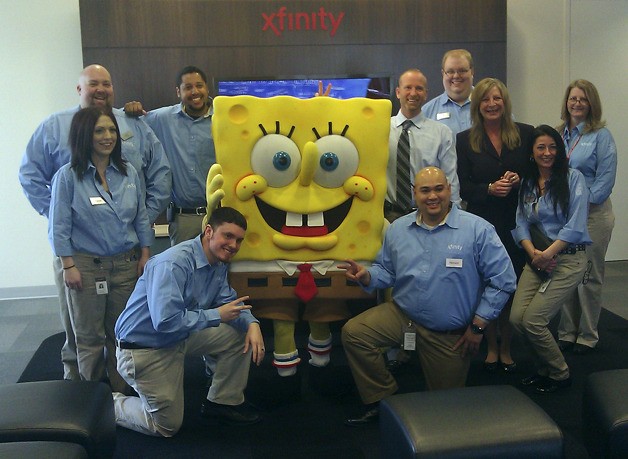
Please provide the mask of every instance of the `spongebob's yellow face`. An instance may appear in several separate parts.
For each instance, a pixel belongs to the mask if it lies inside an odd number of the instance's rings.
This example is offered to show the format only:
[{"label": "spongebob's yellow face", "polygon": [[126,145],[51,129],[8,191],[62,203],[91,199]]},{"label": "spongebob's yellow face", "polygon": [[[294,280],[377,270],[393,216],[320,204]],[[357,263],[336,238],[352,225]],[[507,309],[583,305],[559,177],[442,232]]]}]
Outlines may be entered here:
[{"label": "spongebob's yellow face", "polygon": [[236,259],[258,261],[278,259],[301,261],[350,258],[364,260],[372,260],[381,245],[381,232],[383,224],[383,203],[386,191],[386,173],[391,106],[390,101],[359,98],[344,100],[321,97],[304,100],[286,96],[259,98],[248,96],[218,97],[214,100],[213,132],[217,159],[223,170],[225,197],[222,204],[236,208],[248,219],[248,231]]}]

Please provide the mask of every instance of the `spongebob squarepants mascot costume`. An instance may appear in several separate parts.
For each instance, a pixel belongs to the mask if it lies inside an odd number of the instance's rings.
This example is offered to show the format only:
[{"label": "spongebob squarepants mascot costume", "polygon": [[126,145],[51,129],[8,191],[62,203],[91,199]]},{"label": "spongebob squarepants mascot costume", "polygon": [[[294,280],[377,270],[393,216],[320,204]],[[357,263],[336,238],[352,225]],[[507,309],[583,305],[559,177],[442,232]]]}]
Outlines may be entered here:
[{"label": "spongebob squarepants mascot costume", "polygon": [[250,96],[220,97],[214,99],[213,132],[217,161],[209,173],[207,183],[208,211],[220,202],[240,211],[248,220],[248,230],[239,252],[230,266],[231,286],[241,295],[249,295],[255,317],[274,319],[274,364],[285,392],[301,392],[296,376],[300,360],[294,336],[296,321],[309,321],[310,331],[307,346],[312,367],[323,368],[329,363],[332,341],[329,322],[350,318],[347,299],[368,297],[358,286],[348,284],[343,272],[336,267],[339,262],[349,258],[368,263],[373,260],[381,245],[384,224],[383,205],[386,189],[386,174],[391,106],[390,101],[358,98],[344,100],[322,97],[303,100],[288,96],[261,98]]}]

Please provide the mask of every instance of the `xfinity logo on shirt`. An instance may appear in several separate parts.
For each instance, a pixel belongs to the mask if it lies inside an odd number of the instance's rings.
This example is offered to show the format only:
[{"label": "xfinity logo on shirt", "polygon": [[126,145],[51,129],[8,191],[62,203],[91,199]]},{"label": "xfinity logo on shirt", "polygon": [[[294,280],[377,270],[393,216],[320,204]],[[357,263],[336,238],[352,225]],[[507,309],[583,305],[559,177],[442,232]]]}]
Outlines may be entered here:
[{"label": "xfinity logo on shirt", "polygon": [[333,37],[336,33],[344,16],[344,11],[337,14],[327,11],[321,6],[317,12],[288,12],[286,7],[282,6],[275,12],[261,14],[264,21],[262,31],[271,31],[277,36],[282,36],[284,31],[298,31],[302,30],[313,31],[320,30],[325,31],[329,31],[329,36]]}]

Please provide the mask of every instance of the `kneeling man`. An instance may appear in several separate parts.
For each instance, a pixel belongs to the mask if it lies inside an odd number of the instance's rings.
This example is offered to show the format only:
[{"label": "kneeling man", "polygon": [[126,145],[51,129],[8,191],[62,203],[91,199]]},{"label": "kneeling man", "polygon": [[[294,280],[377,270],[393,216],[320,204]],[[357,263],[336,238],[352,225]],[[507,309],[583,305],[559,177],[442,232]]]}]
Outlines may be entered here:
[{"label": "kneeling man", "polygon": [[379,400],[398,391],[396,381],[388,370],[381,349],[402,344],[406,350],[417,350],[428,390],[464,387],[472,353],[477,352],[485,326],[497,317],[516,286],[516,278],[510,259],[493,226],[485,220],[451,205],[451,187],[441,169],[427,166],[415,175],[414,197],[418,210],[394,221],[387,230],[382,247],[373,265],[367,269],[351,260],[339,267],[344,268],[349,279],[358,282],[368,291],[393,287],[392,300],[376,306],[349,320],[342,329],[342,341],[354,379],[366,409],[362,415],[347,420],[346,424],[353,427],[377,420]]},{"label": "kneeling man", "polygon": [[264,356],[264,344],[259,324],[250,311],[251,306],[243,303],[248,297],[236,298],[236,292],[227,284],[228,263],[238,251],[243,240],[247,225],[245,218],[235,209],[225,207],[214,210],[200,237],[179,244],[150,259],[115,327],[119,373],[137,392],[139,397],[130,397],[117,393],[113,393],[116,421],[118,425],[149,435],[170,437],[176,434],[182,425],[184,410],[183,375],[186,355],[208,355],[216,360],[216,369],[211,386],[201,408],[201,416],[234,424],[251,424],[260,420],[259,415],[245,408],[243,391],[246,387],[251,359],[259,366]]}]

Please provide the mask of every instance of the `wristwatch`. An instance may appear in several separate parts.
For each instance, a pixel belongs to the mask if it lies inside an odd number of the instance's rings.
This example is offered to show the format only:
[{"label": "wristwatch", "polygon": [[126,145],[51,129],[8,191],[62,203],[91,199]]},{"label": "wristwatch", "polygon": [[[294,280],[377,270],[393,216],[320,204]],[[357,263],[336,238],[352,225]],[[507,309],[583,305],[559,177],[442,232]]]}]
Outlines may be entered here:
[{"label": "wristwatch", "polygon": [[479,326],[473,323],[472,322],[470,326],[473,334],[482,335],[484,334],[485,328]]}]

